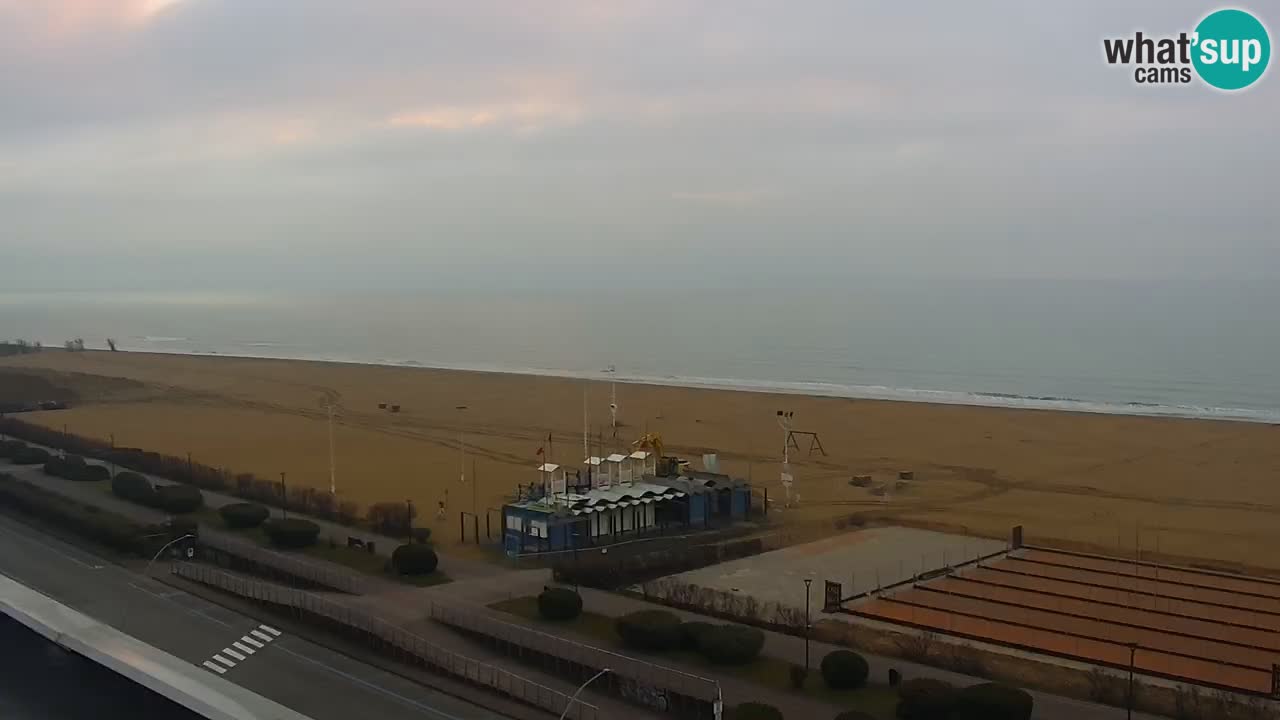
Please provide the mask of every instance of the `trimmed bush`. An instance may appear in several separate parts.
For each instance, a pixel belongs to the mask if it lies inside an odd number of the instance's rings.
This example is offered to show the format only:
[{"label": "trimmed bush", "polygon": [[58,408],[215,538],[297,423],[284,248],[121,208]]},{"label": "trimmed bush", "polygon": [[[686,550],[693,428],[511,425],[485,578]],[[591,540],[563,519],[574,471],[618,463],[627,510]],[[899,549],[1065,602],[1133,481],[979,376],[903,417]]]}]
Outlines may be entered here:
[{"label": "trimmed bush", "polygon": [[673,613],[661,610],[644,610],[630,613],[617,618],[615,622],[615,629],[625,645],[631,648],[649,651],[666,651],[678,649],[681,643],[681,622]]},{"label": "trimmed bush", "polygon": [[784,716],[781,711],[771,705],[755,702],[746,702],[730,708],[727,713],[727,720],[784,720]]},{"label": "trimmed bush", "polygon": [[840,690],[862,687],[866,682],[869,672],[869,667],[867,662],[862,656],[855,652],[847,650],[836,650],[826,654],[821,663],[821,673],[828,688]]},{"label": "trimmed bush", "polygon": [[316,543],[320,529],[318,525],[313,522],[300,518],[271,519],[263,524],[263,528],[273,544],[283,548],[300,548],[312,546]]},{"label": "trimmed bush", "polygon": [[905,682],[898,687],[899,701],[895,715],[902,720],[947,720],[956,705],[959,693],[955,687],[949,683],[929,678],[917,678]]},{"label": "trimmed bush", "polygon": [[435,571],[438,565],[438,557],[434,550],[428,545],[422,544],[405,544],[396,548],[392,554],[392,564],[398,573],[404,575],[424,575]]},{"label": "trimmed bush", "polygon": [[46,475],[57,476],[63,476],[66,471],[65,463],[62,458],[55,456],[49,459],[43,466],[43,471]]},{"label": "trimmed bush", "polygon": [[262,524],[269,516],[269,510],[264,506],[252,503],[233,503],[221,507],[218,511],[224,522],[230,528],[254,528]]},{"label": "trimmed bush", "polygon": [[130,552],[140,552],[143,546],[144,528],[123,517],[71,501],[63,496],[18,481],[9,475],[0,474],[0,497],[7,506],[20,511],[24,514],[62,527],[81,536],[119,550]]},{"label": "trimmed bush", "polygon": [[834,720],[876,720],[876,718],[869,714],[855,710],[851,710],[842,712],[835,716]]},{"label": "trimmed bush", "polygon": [[680,627],[681,637],[681,647],[686,650],[698,650],[700,639],[703,633],[716,626],[711,623],[699,621],[690,621],[682,623]]},{"label": "trimmed bush", "polygon": [[112,493],[126,500],[153,507],[157,506],[158,502],[155,490],[147,478],[137,473],[125,471],[116,474],[112,481]]},{"label": "trimmed bush", "polygon": [[26,447],[25,443],[17,440],[6,439],[0,441],[0,457],[11,458],[20,450]]},{"label": "trimmed bush", "polygon": [[174,514],[190,513],[200,508],[203,504],[203,496],[199,489],[188,485],[163,485],[155,487],[155,495],[157,507]]},{"label": "trimmed bush", "polygon": [[421,527],[419,528],[413,528],[410,534],[414,542],[425,544],[429,542],[432,534],[432,529],[428,527]]},{"label": "trimmed bush", "polygon": [[959,691],[949,720],[1030,720],[1035,702],[1030,694],[1020,689],[996,683],[983,683],[967,687]]},{"label": "trimmed bush", "polygon": [[539,594],[537,599],[540,617],[548,620],[559,621],[570,620],[577,617],[582,612],[582,598],[578,593],[566,588],[548,587]]},{"label": "trimmed bush", "polygon": [[50,454],[42,448],[26,446],[18,450],[12,455],[11,460],[14,464],[23,465],[42,465],[50,459]]},{"label": "trimmed bush", "polygon": [[728,665],[741,665],[754,661],[763,647],[765,639],[763,632],[756,628],[732,625],[721,625],[712,627],[701,634],[698,649],[712,663]]},{"label": "trimmed bush", "polygon": [[110,472],[108,468],[101,465],[91,464],[84,464],[79,467],[71,466],[68,470],[68,474],[63,476],[70,479],[83,482],[92,482],[105,481],[110,479]]}]

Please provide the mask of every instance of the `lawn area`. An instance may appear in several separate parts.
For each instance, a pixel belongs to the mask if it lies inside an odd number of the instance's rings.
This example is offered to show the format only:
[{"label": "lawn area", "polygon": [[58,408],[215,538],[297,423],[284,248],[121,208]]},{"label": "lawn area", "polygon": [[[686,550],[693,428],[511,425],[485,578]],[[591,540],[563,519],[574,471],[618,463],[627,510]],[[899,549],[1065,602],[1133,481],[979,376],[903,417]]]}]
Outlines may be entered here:
[{"label": "lawn area", "polygon": [[883,685],[872,685],[854,690],[832,690],[826,687],[818,670],[821,656],[812,657],[813,667],[802,691],[793,690],[790,679],[790,664],[772,657],[762,655],[750,664],[741,666],[713,665],[699,653],[691,651],[678,651],[654,654],[633,650],[624,646],[614,630],[614,618],[586,611],[571,621],[548,621],[539,616],[536,597],[528,596],[493,603],[489,607],[531,621],[544,631],[555,634],[572,633],[598,647],[635,656],[647,656],[656,662],[671,661],[689,666],[693,672],[730,674],[771,690],[789,693],[801,692],[805,695],[841,708],[858,710],[884,720],[892,720],[897,702],[897,690]]},{"label": "lawn area", "polygon": [[252,528],[228,528],[216,509],[203,507],[188,516],[203,525],[236,534],[261,546],[286,554],[295,553],[341,565],[361,573],[380,577],[395,582],[422,587],[442,584],[452,581],[442,569],[424,576],[406,576],[397,574],[388,570],[389,559],[384,556],[349,547],[344,543],[335,543],[332,547],[323,532],[316,545],[298,550],[283,550],[272,546],[268,537],[262,527]]}]

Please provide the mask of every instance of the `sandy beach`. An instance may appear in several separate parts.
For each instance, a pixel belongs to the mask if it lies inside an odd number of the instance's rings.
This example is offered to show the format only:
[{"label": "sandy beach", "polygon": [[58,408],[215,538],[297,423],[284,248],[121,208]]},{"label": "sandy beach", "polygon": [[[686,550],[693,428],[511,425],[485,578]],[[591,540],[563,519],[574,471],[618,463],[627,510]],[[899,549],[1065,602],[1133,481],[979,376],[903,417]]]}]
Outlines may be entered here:
[{"label": "sandy beach", "polygon": [[[855,512],[874,511],[910,523],[935,523],[999,538],[1021,523],[1030,539],[1086,545],[1131,556],[1141,552],[1280,570],[1280,559],[1272,550],[1280,539],[1280,428],[1259,424],[872,401],[618,383],[619,428],[617,441],[609,430],[610,383],[523,375],[312,362],[130,353],[49,351],[0,359],[7,387],[33,374],[81,395],[71,410],[25,414],[30,421],[135,446],[274,479],[286,471],[289,482],[329,488],[327,401],[340,407],[334,429],[338,493],[363,505],[382,500],[412,500],[443,542],[457,542],[458,511],[487,512],[522,484],[534,481],[539,446],[556,462],[578,467],[583,455],[583,397],[585,389],[594,452],[621,450],[645,430],[661,433],[670,452],[698,462],[702,453],[717,452],[724,470],[746,477],[776,500],[772,517],[801,537],[835,533],[833,521]],[[778,478],[782,439],[775,412],[795,411],[795,429],[818,432],[828,456],[793,451],[799,506],[783,510]],[[848,483],[851,475],[871,474],[877,483],[892,480],[899,470],[914,470],[917,480],[884,500]],[[379,409],[379,403],[400,404],[399,414]],[[447,502],[446,518],[437,521],[435,508]]]}]

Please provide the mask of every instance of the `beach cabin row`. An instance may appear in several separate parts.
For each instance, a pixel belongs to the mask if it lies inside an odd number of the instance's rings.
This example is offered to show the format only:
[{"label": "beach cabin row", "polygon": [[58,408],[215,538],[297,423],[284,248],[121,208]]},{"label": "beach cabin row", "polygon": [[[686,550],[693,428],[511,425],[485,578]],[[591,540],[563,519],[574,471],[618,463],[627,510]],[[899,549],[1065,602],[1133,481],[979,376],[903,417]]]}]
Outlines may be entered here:
[{"label": "beach cabin row", "polygon": [[547,494],[540,498],[509,503],[503,509],[504,549],[508,555],[561,551],[605,546],[638,537],[675,533],[724,525],[747,518],[751,508],[750,487],[745,482],[715,473],[694,473],[671,478],[647,476],[642,480],[607,486],[567,488],[561,467],[550,468],[545,464],[538,469],[548,475]]}]

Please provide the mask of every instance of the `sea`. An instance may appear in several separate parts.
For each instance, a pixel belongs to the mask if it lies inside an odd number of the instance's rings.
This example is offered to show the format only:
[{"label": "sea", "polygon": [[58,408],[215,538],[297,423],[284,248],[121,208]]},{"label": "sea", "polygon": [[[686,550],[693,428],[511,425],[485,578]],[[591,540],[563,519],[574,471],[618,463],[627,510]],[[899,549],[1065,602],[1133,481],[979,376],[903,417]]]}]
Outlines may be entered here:
[{"label": "sea", "polygon": [[1280,289],[1224,282],[1182,284],[1099,281],[1013,280],[969,282],[858,280],[843,287],[677,286],[583,289],[559,277],[546,288],[304,291],[0,291],[0,339],[28,339],[59,347],[68,339],[83,338],[87,347],[103,348],[111,337],[123,351],[309,359],[373,364],[485,370],[827,396],[1278,423],[1280,413]]}]

